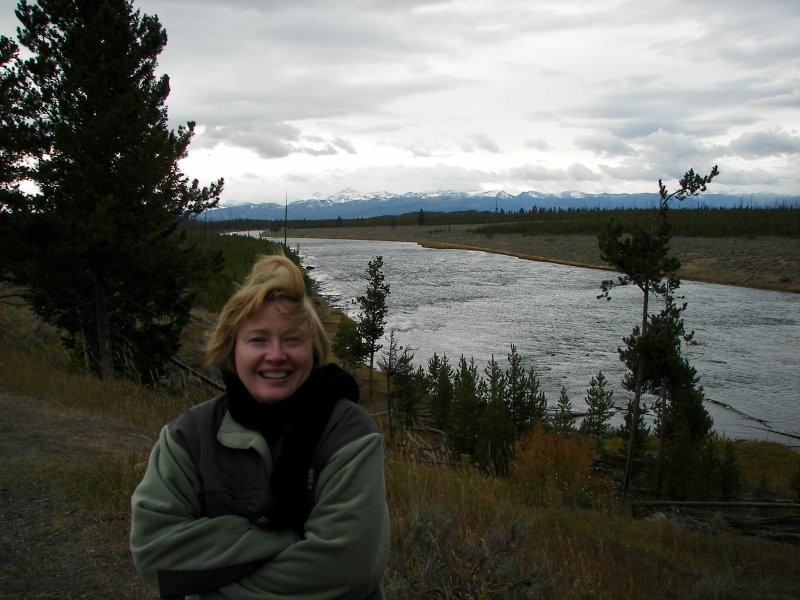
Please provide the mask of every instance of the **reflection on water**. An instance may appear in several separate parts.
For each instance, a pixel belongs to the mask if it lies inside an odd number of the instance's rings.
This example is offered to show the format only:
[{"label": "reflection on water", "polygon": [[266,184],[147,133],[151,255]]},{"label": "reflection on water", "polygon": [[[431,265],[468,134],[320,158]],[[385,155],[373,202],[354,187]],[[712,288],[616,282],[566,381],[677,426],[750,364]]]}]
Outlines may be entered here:
[{"label": "reflection on water", "polygon": [[[615,290],[611,301],[597,300],[601,280],[609,278],[608,272],[532,261],[474,251],[425,249],[413,243],[336,240],[290,239],[289,246],[299,249],[305,264],[315,267],[310,275],[334,304],[353,315],[351,301],[365,290],[367,262],[378,255],[383,256],[385,277],[391,288],[387,331],[395,329],[399,343],[414,349],[416,361],[424,366],[433,354],[447,355],[453,365],[462,354],[483,368],[492,355],[504,363],[511,344],[539,371],[550,404],[555,405],[561,385],[566,388],[575,410],[583,410],[585,392],[591,378],[601,369],[614,387],[618,407],[628,400],[619,383],[624,371],[616,351],[639,319],[641,296],[637,288]],[[687,356],[700,375],[717,432],[728,437],[769,439],[792,445],[798,442],[765,430],[769,427],[800,434],[800,299],[799,295],[684,281],[681,290],[689,306],[683,316],[688,330],[694,330],[696,344],[686,349]]]}]

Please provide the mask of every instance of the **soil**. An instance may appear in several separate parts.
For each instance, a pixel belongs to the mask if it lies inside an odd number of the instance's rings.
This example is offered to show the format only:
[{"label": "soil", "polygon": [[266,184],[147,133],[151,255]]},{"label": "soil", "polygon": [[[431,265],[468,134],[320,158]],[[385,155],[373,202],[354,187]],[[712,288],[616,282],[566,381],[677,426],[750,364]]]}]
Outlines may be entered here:
[{"label": "soil", "polygon": [[100,471],[125,453],[133,451],[144,454],[153,442],[145,432],[132,429],[131,425],[77,410],[60,408],[45,400],[4,393],[0,393],[0,557],[0,597],[9,599],[154,598],[138,581],[124,541],[127,537],[128,517],[124,506],[115,514],[101,514],[90,506],[79,504],[77,487],[93,485],[91,473]]}]

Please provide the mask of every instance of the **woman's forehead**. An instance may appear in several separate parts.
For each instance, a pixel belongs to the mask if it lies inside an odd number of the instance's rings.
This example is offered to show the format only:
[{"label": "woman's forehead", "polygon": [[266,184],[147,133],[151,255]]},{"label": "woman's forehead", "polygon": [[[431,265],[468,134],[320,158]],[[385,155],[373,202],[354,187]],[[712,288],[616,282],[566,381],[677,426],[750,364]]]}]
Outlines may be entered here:
[{"label": "woman's forehead", "polygon": [[283,328],[306,329],[308,325],[302,309],[298,308],[296,304],[290,301],[281,299],[282,300],[270,300],[262,304],[242,325],[243,328],[265,328],[278,327]]}]

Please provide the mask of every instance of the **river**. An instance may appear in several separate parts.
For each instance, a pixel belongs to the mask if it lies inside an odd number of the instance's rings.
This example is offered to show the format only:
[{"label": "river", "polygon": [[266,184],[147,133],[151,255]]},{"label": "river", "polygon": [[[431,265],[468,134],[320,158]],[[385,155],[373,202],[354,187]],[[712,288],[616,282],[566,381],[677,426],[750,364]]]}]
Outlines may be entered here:
[{"label": "river", "polygon": [[[616,290],[610,302],[597,299],[601,281],[614,277],[610,272],[520,259],[478,251],[427,249],[413,243],[295,238],[287,242],[298,251],[327,301],[354,317],[358,312],[352,301],[366,289],[366,264],[376,256],[383,256],[385,280],[389,285],[387,333],[393,329],[400,344],[414,350],[415,362],[425,367],[432,354],[446,355],[454,366],[462,355],[474,359],[482,372],[492,355],[504,366],[511,344],[539,374],[550,406],[556,404],[561,386],[565,387],[576,412],[585,409],[584,397],[591,378],[601,370],[612,385],[617,406],[625,405],[630,395],[620,387],[624,370],[616,350],[640,319],[641,293],[633,287]],[[688,330],[695,331],[695,343],[684,352],[699,374],[716,433],[732,439],[763,439],[796,446],[798,442],[777,432],[800,434],[800,295],[730,286],[684,281],[680,289],[688,305],[683,317]]]}]

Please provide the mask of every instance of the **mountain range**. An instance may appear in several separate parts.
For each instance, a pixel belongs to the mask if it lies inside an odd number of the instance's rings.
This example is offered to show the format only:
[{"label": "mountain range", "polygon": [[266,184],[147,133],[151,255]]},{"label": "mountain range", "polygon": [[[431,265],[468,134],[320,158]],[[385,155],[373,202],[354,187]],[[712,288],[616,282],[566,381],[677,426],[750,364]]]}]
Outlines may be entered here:
[{"label": "mountain range", "polygon": [[[286,211],[289,220],[347,219],[397,215],[414,212],[496,211],[515,212],[535,208],[542,210],[656,208],[658,200],[657,194],[587,194],[576,192],[549,194],[529,191],[514,195],[503,192],[466,192],[444,191],[421,193],[389,194],[385,192],[366,194],[350,190],[345,190],[334,196],[296,200],[287,205],[273,202],[238,204],[232,204],[207,211],[202,217],[212,221],[242,219],[265,220],[283,220]],[[670,204],[672,208],[696,208],[701,207],[724,208],[751,207],[755,208],[800,207],[800,196],[762,193],[745,195],[709,193]]]}]

